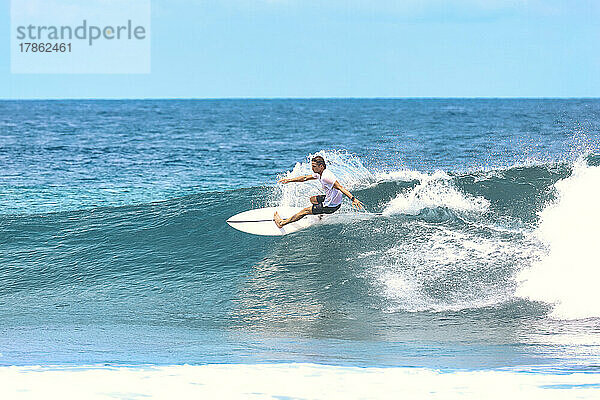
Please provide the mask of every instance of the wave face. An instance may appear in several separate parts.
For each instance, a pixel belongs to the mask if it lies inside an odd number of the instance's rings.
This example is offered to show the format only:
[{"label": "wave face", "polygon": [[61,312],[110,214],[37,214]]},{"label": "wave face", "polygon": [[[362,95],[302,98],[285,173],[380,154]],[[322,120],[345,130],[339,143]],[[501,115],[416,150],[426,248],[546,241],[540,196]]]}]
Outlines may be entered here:
[{"label": "wave face", "polygon": [[[600,309],[594,285],[597,275],[595,245],[598,241],[595,201],[598,197],[600,159],[591,143],[550,161],[537,157],[468,167],[462,164],[464,151],[453,160],[457,168],[443,167],[443,161],[426,168],[415,167],[416,160],[394,163],[395,151],[373,156],[321,146],[298,157],[281,149],[294,143],[288,138],[280,147],[288,167],[273,162],[268,183],[265,177],[237,179],[217,156],[205,160],[207,169],[178,177],[164,160],[155,162],[167,169],[156,176],[156,188],[146,183],[121,191],[133,172],[114,170],[116,193],[97,198],[113,167],[95,165],[108,175],[93,175],[93,184],[62,192],[65,182],[44,188],[60,193],[41,200],[7,174],[2,187],[15,204],[4,207],[0,215],[0,364],[106,363],[307,362],[381,366],[410,365],[431,368],[459,367],[476,368],[557,363],[591,365],[600,358],[596,330]],[[232,229],[224,221],[233,215],[254,208],[278,205],[303,206],[320,189],[315,182],[275,185],[276,177],[309,174],[311,156],[322,154],[340,181],[366,204],[367,212],[353,212],[348,201],[321,224],[281,238],[251,236]],[[322,118],[337,109],[334,103],[295,104]],[[233,187],[211,186],[216,175],[225,180],[225,170],[236,183]],[[194,186],[185,179],[204,175],[211,184],[206,187]],[[259,103],[258,108],[273,113],[288,103]],[[225,116],[235,114],[235,103],[214,105]],[[378,115],[373,109],[380,103],[366,103],[367,116]],[[380,139],[366,136],[351,143],[373,143]],[[191,115],[179,110],[180,115],[193,127]],[[160,103],[154,111],[176,109]],[[473,107],[466,102],[465,113],[472,116]],[[225,150],[230,153],[240,144],[235,142]],[[251,175],[257,168],[248,166],[244,174]],[[172,183],[171,198],[162,198]],[[448,131],[439,140],[451,140]],[[64,106],[86,108],[80,103]],[[144,155],[158,154],[147,148]],[[261,153],[251,153],[259,161]]]},{"label": "wave face", "polygon": [[[1,217],[3,229],[0,238],[5,250],[0,257],[3,268],[0,293],[5,309],[3,320],[20,326],[123,324],[130,328],[141,325],[206,332],[228,330],[303,337],[401,341],[416,337],[422,340],[516,340],[515,331],[532,339],[552,321],[544,315],[570,319],[597,316],[592,285],[581,284],[594,278],[593,231],[581,230],[580,217],[593,229],[595,220],[587,214],[598,167],[585,164],[517,166],[509,169],[459,174],[439,172],[394,171],[368,174],[352,155],[344,155],[329,166],[339,176],[352,172],[348,187],[368,205],[368,213],[353,213],[348,204],[322,224],[283,238],[256,237],[233,230],[222,221],[249,208],[278,204],[304,204],[316,188],[299,184],[198,194],[153,204],[53,213]],[[297,164],[295,172],[304,170],[309,162]],[[469,324],[468,333],[452,327]]]}]

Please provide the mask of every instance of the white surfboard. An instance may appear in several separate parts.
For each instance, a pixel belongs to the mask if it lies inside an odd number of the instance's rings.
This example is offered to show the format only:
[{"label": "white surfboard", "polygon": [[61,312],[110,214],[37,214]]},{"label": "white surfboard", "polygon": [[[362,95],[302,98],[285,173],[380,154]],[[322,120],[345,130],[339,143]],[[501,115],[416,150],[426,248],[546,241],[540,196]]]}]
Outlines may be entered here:
[{"label": "white surfboard", "polygon": [[255,209],[240,213],[228,219],[226,222],[232,227],[243,232],[257,235],[274,236],[284,235],[298,231],[316,223],[320,221],[320,217],[315,215],[308,215],[298,221],[286,225],[281,228],[277,227],[273,219],[273,216],[276,210],[283,220],[295,214],[303,208],[299,207],[269,207],[267,208]]}]

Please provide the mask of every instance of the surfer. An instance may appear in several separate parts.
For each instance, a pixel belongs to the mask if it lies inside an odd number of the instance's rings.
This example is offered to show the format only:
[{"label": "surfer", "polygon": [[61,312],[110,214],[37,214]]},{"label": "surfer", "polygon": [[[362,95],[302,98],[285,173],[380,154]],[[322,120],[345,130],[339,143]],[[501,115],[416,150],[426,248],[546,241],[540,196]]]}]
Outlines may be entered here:
[{"label": "surfer", "polygon": [[281,179],[277,182],[284,184],[292,182],[304,182],[310,180],[319,179],[326,194],[309,197],[312,205],[303,209],[291,217],[283,220],[276,211],[274,214],[274,222],[280,228],[287,224],[297,221],[308,215],[331,214],[338,210],[341,206],[342,198],[342,194],[348,197],[352,201],[352,205],[358,209],[364,208],[363,204],[341,185],[335,176],[331,171],[326,169],[325,159],[321,156],[316,156],[311,159],[313,175],[306,175],[288,179]]}]

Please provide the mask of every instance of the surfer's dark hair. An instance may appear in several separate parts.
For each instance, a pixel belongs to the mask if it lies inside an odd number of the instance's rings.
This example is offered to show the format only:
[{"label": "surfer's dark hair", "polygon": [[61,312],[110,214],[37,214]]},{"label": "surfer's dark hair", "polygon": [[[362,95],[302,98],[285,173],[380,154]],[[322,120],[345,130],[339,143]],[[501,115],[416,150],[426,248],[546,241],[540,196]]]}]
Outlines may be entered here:
[{"label": "surfer's dark hair", "polygon": [[316,156],[312,158],[312,162],[315,162],[317,165],[321,165],[326,168],[326,166],[324,158],[321,156]]}]

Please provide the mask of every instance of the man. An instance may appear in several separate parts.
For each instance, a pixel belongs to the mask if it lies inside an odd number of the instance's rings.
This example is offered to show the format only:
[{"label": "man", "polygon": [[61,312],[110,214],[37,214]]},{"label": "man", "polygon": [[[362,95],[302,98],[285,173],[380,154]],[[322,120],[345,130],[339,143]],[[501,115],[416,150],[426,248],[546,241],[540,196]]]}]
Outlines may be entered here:
[{"label": "man", "polygon": [[307,215],[330,214],[336,211],[341,207],[342,195],[343,194],[352,200],[352,205],[358,209],[364,208],[363,204],[338,182],[334,174],[329,170],[327,170],[324,158],[320,156],[315,156],[311,161],[313,174],[289,179],[281,179],[278,183],[302,182],[310,180],[319,179],[325,192],[325,195],[312,196],[310,199],[312,206],[306,207],[290,218],[282,219],[276,211],[274,217],[275,224],[280,228],[287,224],[299,220]]}]

